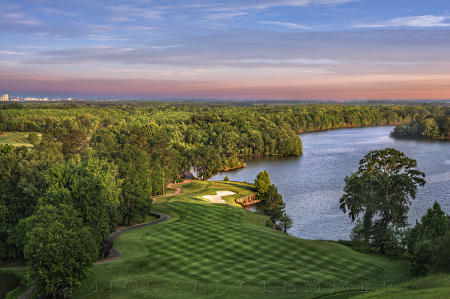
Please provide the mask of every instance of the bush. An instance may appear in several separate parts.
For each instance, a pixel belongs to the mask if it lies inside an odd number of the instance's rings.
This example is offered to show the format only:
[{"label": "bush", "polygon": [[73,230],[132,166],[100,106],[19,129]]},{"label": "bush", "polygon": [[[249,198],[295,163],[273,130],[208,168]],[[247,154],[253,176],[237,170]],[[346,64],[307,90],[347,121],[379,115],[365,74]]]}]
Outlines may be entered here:
[{"label": "bush", "polygon": [[224,181],[230,181],[230,178],[227,176],[225,176]]},{"label": "bush", "polygon": [[35,133],[30,133],[27,138],[30,143],[34,145],[38,143],[39,139],[38,135]]},{"label": "bush", "polygon": [[412,257],[410,263],[411,261],[411,273],[416,276],[424,276],[428,274],[432,269],[431,261],[433,256],[434,249],[431,240],[425,240],[417,243]]},{"label": "bush", "polygon": [[411,254],[411,275],[422,276],[435,272],[450,272],[450,230],[448,218],[442,210],[439,204],[435,202],[432,208],[429,209],[426,214],[422,217],[421,222],[417,222],[415,227],[409,230],[407,240],[408,250]]},{"label": "bush", "polygon": [[436,247],[435,254],[433,258],[433,262],[435,265],[437,271],[442,272],[450,272],[450,231],[448,231],[443,237],[439,238],[436,242]]}]

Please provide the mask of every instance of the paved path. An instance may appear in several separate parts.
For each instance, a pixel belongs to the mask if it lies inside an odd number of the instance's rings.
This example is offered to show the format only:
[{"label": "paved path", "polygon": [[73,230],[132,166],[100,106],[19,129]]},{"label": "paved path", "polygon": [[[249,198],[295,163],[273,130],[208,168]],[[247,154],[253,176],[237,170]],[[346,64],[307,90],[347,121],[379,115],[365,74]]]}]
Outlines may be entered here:
[{"label": "paved path", "polygon": [[[113,241],[123,233],[132,230],[143,227],[157,224],[166,221],[170,219],[169,215],[153,212],[152,211],[149,215],[158,217],[158,219],[148,222],[122,228],[111,234],[108,238],[112,241]],[[122,256],[122,252],[118,249],[116,248],[112,248],[107,258],[98,261],[93,264],[102,264],[110,262],[118,259]]]},{"label": "paved path", "polygon": [[160,198],[167,197],[171,196],[178,195],[181,193],[182,189],[181,187],[174,187],[175,184],[183,184],[192,182],[192,180],[184,180],[183,182],[177,183],[169,183],[167,186],[167,188],[171,189],[176,190],[175,193],[161,195],[156,197],[153,197],[153,202]]}]

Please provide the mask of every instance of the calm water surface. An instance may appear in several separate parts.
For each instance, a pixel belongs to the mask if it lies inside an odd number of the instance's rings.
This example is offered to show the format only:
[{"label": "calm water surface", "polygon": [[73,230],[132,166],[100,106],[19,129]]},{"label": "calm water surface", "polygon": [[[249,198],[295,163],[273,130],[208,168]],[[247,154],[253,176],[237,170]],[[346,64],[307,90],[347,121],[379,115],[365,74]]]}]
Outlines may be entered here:
[{"label": "calm water surface", "polygon": [[227,174],[231,180],[253,182],[257,174],[265,169],[269,172],[272,181],[278,188],[286,204],[286,212],[294,219],[294,226],[288,233],[298,237],[312,239],[328,239],[332,240],[347,239],[353,226],[350,220],[339,208],[339,199],[343,192],[345,176],[355,171],[358,167],[359,160],[371,150],[393,147],[403,152],[409,157],[417,160],[419,170],[425,173],[427,184],[419,189],[416,199],[411,206],[408,222],[413,223],[422,216],[434,201],[438,201],[446,212],[450,214],[450,142],[431,142],[393,139],[389,135],[394,127],[371,127],[334,130],[323,132],[300,134],[303,144],[303,156],[294,158],[255,159],[247,163],[247,168],[216,175],[212,180],[222,180]]}]

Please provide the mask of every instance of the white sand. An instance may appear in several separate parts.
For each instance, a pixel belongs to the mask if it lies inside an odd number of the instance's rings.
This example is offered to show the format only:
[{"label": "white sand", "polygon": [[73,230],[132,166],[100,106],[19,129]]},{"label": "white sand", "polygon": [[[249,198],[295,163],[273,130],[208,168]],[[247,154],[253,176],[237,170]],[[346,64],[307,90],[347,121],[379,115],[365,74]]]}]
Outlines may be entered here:
[{"label": "white sand", "polygon": [[226,202],[226,201],[222,199],[222,197],[236,194],[235,192],[227,191],[216,191],[217,195],[207,195],[202,197],[206,199],[211,203],[218,203],[225,204]]}]

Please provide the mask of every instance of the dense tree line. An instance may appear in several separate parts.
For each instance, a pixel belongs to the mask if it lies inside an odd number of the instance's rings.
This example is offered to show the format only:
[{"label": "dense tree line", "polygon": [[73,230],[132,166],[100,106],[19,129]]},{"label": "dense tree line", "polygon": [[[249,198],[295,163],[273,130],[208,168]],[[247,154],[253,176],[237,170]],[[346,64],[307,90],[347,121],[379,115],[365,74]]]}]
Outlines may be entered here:
[{"label": "dense tree line", "polygon": [[[388,125],[409,123],[431,115],[437,115],[443,108],[432,106],[396,106],[382,105],[378,106],[368,105],[363,106],[343,105],[258,105],[250,106],[211,104],[165,103],[123,103],[117,104],[82,103],[70,104],[0,105],[0,131],[34,131],[56,136],[63,142],[65,155],[69,155],[89,145],[88,140],[100,130],[113,131],[127,130],[152,123],[166,130],[166,138],[184,151],[184,156],[189,155],[200,171],[205,170],[205,176],[227,167],[238,167],[243,164],[239,156],[284,155],[299,155],[302,149],[301,142],[297,134],[303,132],[349,127]],[[198,161],[203,161],[205,153],[216,158],[200,166]]]},{"label": "dense tree line", "polygon": [[412,122],[408,124],[395,126],[396,127],[392,133],[393,136],[399,138],[413,138],[433,140],[450,140],[450,111],[449,107],[440,107],[439,109],[435,108],[431,113],[423,115],[419,118],[417,118]]},{"label": "dense tree line", "polygon": [[[79,285],[98,256],[100,244],[115,229],[123,212],[120,208],[128,197],[124,190],[116,165],[98,157],[91,153],[83,157],[78,156],[64,159],[61,143],[46,139],[32,147],[14,147],[7,145],[0,146],[0,220],[0,257],[4,260],[25,260],[27,268],[27,276],[36,286],[38,295],[57,294],[68,291]],[[148,204],[147,211],[151,205],[151,199],[145,193],[145,200]]]}]

